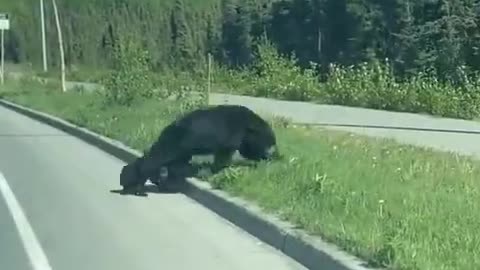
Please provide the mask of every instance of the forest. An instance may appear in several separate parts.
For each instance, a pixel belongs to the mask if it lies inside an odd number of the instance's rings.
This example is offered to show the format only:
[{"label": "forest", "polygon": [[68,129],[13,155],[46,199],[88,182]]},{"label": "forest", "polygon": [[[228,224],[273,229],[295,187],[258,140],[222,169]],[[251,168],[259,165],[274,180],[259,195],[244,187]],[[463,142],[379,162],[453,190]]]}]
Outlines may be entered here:
[{"label": "forest", "polygon": [[[150,62],[155,70],[170,67],[189,67],[204,63],[207,53],[212,53],[216,61],[234,68],[250,64],[255,56],[254,42],[264,35],[274,43],[282,54],[295,54],[301,66],[308,66],[311,61],[325,68],[329,64],[354,65],[367,61],[389,59],[397,75],[401,77],[427,69],[433,69],[440,78],[454,79],[458,74],[458,66],[473,71],[480,69],[480,29],[477,25],[480,19],[480,0],[241,0],[84,0],[58,1],[65,47],[67,65],[81,65],[91,67],[107,67],[111,61],[109,52],[119,34],[128,34],[141,42],[150,54]],[[41,45],[39,0],[0,0],[2,10],[10,14],[12,30],[7,32],[6,43],[6,56],[9,61],[41,65]],[[53,66],[58,65],[58,43],[53,12],[50,1],[46,1],[45,9],[49,64]]]}]

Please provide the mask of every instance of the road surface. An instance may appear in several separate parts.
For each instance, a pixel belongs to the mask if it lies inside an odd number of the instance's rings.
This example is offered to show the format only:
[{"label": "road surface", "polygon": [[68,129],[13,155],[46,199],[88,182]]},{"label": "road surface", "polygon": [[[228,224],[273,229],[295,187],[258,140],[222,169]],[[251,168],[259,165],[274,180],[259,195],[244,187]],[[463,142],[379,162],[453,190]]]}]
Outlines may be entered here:
[{"label": "road surface", "polygon": [[273,269],[278,270],[305,269],[294,261],[219,217],[215,214],[182,194],[151,194],[147,197],[122,196],[108,191],[118,188],[118,176],[123,162],[65,133],[0,107],[0,268],[7,270],[73,270],[96,269],[100,270],[145,269],[173,269],[178,270],[205,269],[258,270]]}]

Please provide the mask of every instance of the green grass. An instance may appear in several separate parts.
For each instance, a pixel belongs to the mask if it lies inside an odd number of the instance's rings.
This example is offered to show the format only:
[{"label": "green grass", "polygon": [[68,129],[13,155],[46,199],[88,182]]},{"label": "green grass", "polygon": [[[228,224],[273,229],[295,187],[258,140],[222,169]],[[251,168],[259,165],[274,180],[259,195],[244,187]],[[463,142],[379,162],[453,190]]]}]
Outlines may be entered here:
[{"label": "green grass", "polygon": [[[258,168],[234,167],[208,179],[213,185],[257,203],[269,212],[275,213],[312,233],[317,234],[349,251],[373,263],[386,265],[391,269],[451,270],[476,269],[480,263],[480,233],[480,185],[477,179],[480,174],[480,165],[478,161],[452,154],[435,152],[427,149],[398,144],[390,140],[369,138],[342,132],[336,132],[319,129],[275,125],[280,146],[287,159],[281,162],[263,163]],[[96,94],[62,93],[47,90],[48,86],[34,88],[17,85],[11,85],[3,90],[4,97],[15,102],[56,115],[123,142],[139,150],[146,148],[156,137],[164,125],[174,118],[178,110],[178,103],[159,100],[142,101],[130,109],[118,106],[104,107]]]}]

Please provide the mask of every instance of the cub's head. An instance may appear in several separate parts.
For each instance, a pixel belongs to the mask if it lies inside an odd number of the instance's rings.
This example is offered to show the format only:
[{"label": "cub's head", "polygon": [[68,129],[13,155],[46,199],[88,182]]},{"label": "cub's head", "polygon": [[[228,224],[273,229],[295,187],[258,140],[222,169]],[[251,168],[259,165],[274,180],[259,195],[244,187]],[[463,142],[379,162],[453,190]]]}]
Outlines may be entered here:
[{"label": "cub's head", "polygon": [[133,185],[136,181],[138,177],[137,174],[134,164],[126,164],[122,169],[120,175],[120,185],[124,187],[127,187]]},{"label": "cub's head", "polygon": [[128,164],[123,167],[120,173],[120,185],[124,187],[128,187],[136,184],[142,182],[142,181],[145,177],[140,172],[140,165],[143,160],[142,158],[138,158],[133,162]]}]

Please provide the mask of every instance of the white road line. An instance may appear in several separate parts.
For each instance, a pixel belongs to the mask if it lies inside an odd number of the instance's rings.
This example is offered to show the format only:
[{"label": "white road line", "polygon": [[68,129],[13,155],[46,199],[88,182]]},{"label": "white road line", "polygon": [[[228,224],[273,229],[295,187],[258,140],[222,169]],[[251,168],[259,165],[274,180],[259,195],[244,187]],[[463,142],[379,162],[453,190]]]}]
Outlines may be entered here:
[{"label": "white road line", "polygon": [[0,191],[13,218],[15,223],[24,247],[29,258],[31,264],[34,270],[52,270],[48,260],[29,222],[16,198],[3,174],[0,171]]}]

